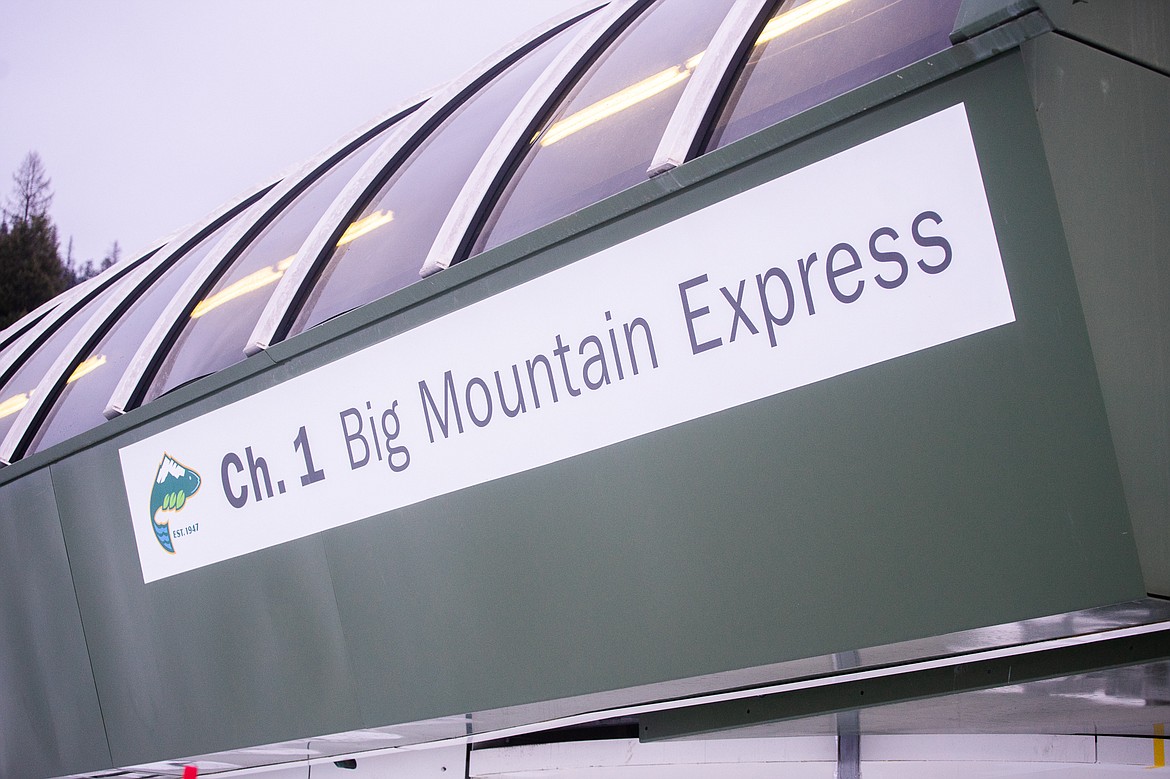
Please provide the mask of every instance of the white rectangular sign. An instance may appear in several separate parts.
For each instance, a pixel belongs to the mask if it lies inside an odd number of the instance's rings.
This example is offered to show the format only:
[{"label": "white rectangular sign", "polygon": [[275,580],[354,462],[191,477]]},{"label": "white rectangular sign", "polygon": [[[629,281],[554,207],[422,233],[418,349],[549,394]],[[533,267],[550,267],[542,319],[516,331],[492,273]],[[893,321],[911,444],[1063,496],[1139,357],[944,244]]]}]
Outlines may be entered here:
[{"label": "white rectangular sign", "polygon": [[556,461],[1015,321],[964,106],[957,105],[346,357],[119,450],[144,581],[153,581]]}]

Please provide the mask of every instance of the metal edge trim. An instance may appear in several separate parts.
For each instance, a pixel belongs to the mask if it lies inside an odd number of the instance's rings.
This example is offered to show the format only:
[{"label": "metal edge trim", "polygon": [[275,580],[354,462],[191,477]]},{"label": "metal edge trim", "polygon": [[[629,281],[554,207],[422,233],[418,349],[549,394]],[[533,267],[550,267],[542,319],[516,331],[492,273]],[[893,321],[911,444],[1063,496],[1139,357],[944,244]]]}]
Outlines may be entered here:
[{"label": "metal edge trim", "polygon": [[647,170],[649,176],[659,175],[684,163],[691,157],[697,135],[702,131],[731,74],[739,63],[751,36],[762,19],[775,5],[774,0],[737,0],[714,35],[705,53],[685,87],[677,105],[671,116],[658,147]]}]

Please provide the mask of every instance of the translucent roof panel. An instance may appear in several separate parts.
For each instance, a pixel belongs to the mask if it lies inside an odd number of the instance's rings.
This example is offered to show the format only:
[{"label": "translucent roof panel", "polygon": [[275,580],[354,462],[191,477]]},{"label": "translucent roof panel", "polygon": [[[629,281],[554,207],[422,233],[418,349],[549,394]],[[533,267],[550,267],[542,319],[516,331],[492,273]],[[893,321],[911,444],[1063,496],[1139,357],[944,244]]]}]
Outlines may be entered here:
[{"label": "translucent roof panel", "polygon": [[343,235],[293,325],[291,335],[420,280],[419,269],[457,195],[485,149],[523,95],[575,33],[572,28],[560,32],[518,60],[461,105],[418,148],[362,210]]},{"label": "translucent roof panel", "polygon": [[662,0],[630,25],[582,77],[537,134],[475,244],[475,252],[489,249],[647,179],[647,169],[685,85],[733,0]]},{"label": "translucent roof panel", "polygon": [[746,64],[714,126],[707,150],[723,146],[949,47],[949,37],[961,0],[786,0],[766,24],[751,51]]},{"label": "translucent roof panel", "polygon": [[105,421],[103,412],[120,379],[140,346],[144,337],[182,284],[237,219],[247,218],[250,210],[244,210],[242,214],[228,221],[181,256],[167,260],[169,266],[153,285],[138,294],[132,305],[110,328],[94,348],[89,351],[57,397],[28,450],[34,452],[96,427]]},{"label": "translucent roof panel", "polygon": [[[20,366],[0,390],[0,441],[7,435],[19,413],[32,399],[37,388],[64,348],[68,345],[105,301],[112,295],[121,294],[122,283],[114,283],[93,297],[54,330],[34,352],[26,357]],[[74,374],[90,369],[89,365],[80,365]]]},{"label": "translucent roof panel", "polygon": [[394,129],[392,125],[367,141],[312,183],[264,229],[189,313],[189,319],[161,366],[146,396],[148,401],[179,385],[229,366],[244,359],[244,347],[279,280],[290,265],[307,236],[347,183]]}]

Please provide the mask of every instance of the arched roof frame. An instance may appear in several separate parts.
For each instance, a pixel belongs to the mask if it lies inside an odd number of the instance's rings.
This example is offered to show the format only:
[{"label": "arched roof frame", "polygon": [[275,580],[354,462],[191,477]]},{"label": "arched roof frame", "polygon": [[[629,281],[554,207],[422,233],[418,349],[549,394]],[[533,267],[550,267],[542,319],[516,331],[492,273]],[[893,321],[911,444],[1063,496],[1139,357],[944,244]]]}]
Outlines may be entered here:
[{"label": "arched roof frame", "polygon": [[601,7],[604,2],[587,2],[557,16],[505,46],[464,74],[441,87],[425,105],[404,120],[399,127],[362,167],[318,222],[275,289],[245,349],[247,355],[255,354],[285,337],[305,297],[341,234],[366,203],[427,136],[437,128],[461,104],[520,57],[548,38]]},{"label": "arched roof frame", "polygon": [[[127,281],[119,293],[108,298],[60,353],[0,444],[0,464],[8,464],[17,459],[35,428],[56,399],[58,392],[83,356],[132,304],[143,293],[152,285],[171,263],[226,222],[251,205],[274,184],[270,183],[261,188],[233,198],[208,216],[189,226],[156,251],[133,263],[115,266],[120,269],[119,278],[125,275]],[[109,418],[122,411],[104,414]]]},{"label": "arched roof frame", "polygon": [[[339,143],[311,159],[271,188],[256,204],[256,218],[239,222],[224,236],[187,279],[154,324],[130,364],[107,407],[114,413],[123,413],[141,403],[159,365],[181,331],[191,311],[200,299],[261,232],[281,214],[301,193],[362,144],[397,122],[401,121],[426,103],[431,93],[424,93],[387,111],[371,124],[344,137]],[[241,343],[241,357],[245,356]]]},{"label": "arched roof frame", "polygon": [[628,0],[614,3],[561,52],[518,104],[490,144],[469,177],[434,241],[420,270],[421,277],[448,268],[463,249],[471,231],[488,205],[492,195],[511,171],[512,165],[539,124],[581,74],[621,31],[652,4],[652,0]]}]

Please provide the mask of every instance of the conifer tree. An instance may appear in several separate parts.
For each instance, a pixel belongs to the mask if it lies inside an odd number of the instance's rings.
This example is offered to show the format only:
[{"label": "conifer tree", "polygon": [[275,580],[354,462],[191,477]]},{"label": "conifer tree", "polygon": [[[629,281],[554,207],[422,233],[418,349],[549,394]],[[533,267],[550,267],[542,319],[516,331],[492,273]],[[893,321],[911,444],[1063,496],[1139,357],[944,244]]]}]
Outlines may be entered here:
[{"label": "conifer tree", "polygon": [[46,175],[44,164],[36,151],[30,151],[25,157],[19,169],[12,177],[13,189],[5,208],[6,216],[14,222],[21,221],[26,222],[35,217],[47,217],[52,198],[51,181]]},{"label": "conifer tree", "polygon": [[52,197],[50,181],[45,174],[44,166],[36,152],[29,152],[13,177],[13,190],[0,216],[0,328],[6,327],[68,287],[69,276],[59,254],[57,231],[47,213]]}]

